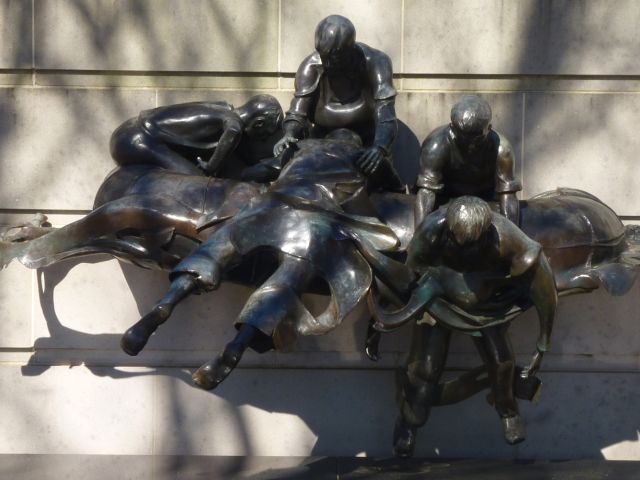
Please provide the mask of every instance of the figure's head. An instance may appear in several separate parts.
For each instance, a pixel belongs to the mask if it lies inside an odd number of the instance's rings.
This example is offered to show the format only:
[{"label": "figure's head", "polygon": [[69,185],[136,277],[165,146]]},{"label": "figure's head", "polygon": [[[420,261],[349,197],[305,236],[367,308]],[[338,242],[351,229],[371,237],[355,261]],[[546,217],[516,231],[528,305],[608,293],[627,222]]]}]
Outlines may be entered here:
[{"label": "figure's head", "polygon": [[342,69],[348,66],[351,58],[351,52],[355,44],[355,28],[351,21],[345,17],[338,15],[331,15],[322,20],[316,28],[315,35],[315,47],[321,58],[323,66],[329,70],[337,70]]},{"label": "figure's head", "polygon": [[452,234],[456,242],[460,245],[464,245],[478,240],[490,228],[492,214],[489,206],[486,202],[479,198],[470,196],[463,196],[457,198],[450,203],[447,209],[446,216],[447,227]]},{"label": "figure's head", "polygon": [[355,132],[351,130],[345,128],[341,128],[332,131],[325,136],[326,139],[336,140],[344,142],[351,143],[359,147],[362,147],[362,140],[360,136]]},{"label": "figure's head", "polygon": [[474,95],[467,95],[454,105],[451,111],[451,127],[454,133],[457,143],[464,148],[476,147],[482,144],[486,139],[491,127],[491,123],[492,113],[491,108],[487,102],[478,96]]},{"label": "figure's head", "polygon": [[245,124],[244,131],[250,138],[259,139],[264,139],[268,137],[281,127],[283,116],[283,111],[277,99],[270,95],[257,95],[250,98],[249,101],[239,108]]}]

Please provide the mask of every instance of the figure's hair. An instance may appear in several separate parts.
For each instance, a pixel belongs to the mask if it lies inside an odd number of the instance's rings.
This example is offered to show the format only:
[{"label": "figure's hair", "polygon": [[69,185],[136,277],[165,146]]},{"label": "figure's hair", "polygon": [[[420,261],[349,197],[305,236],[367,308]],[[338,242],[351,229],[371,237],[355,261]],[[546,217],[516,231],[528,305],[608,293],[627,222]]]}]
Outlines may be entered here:
[{"label": "figure's hair", "polygon": [[336,50],[352,46],[355,42],[355,28],[351,21],[345,17],[338,15],[330,15],[324,19],[317,25],[315,33],[315,48],[322,56]]},{"label": "figure's hair", "polygon": [[481,132],[490,124],[492,116],[491,108],[487,102],[478,96],[474,95],[467,95],[454,105],[451,111],[451,123],[463,132]]},{"label": "figure's hair", "polygon": [[446,216],[446,222],[450,231],[453,233],[458,243],[463,244],[469,242],[478,240],[482,234],[488,229],[491,224],[491,219],[492,215],[489,205],[480,198],[471,196],[463,196],[457,198],[450,203],[447,209]]},{"label": "figure's hair", "polygon": [[360,136],[355,132],[349,129],[344,128],[340,128],[332,131],[328,133],[325,137],[327,139],[337,140],[355,144],[360,147],[362,147],[362,140]]},{"label": "figure's hair", "polygon": [[276,98],[267,94],[262,94],[260,95],[256,95],[250,98],[242,107],[246,109],[250,118],[252,118],[258,115],[265,115],[277,117],[283,117],[283,112],[282,107]]}]

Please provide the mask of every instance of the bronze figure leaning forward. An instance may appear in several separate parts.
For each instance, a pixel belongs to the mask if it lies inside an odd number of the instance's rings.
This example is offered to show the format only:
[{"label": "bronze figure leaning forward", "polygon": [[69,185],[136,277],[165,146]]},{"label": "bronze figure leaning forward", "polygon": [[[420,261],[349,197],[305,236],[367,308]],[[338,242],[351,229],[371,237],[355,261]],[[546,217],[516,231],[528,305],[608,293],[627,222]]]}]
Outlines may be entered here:
[{"label": "bronze figure leaning forward", "polygon": [[379,177],[378,183],[384,183],[387,189],[402,190],[402,184],[391,164],[391,148],[398,130],[395,109],[396,90],[393,84],[393,72],[390,58],[384,53],[356,40],[356,32],[353,25],[347,18],[337,15],[330,15],[318,24],[315,34],[315,51],[302,61],[296,73],[294,97],[284,120],[284,136],[275,146],[274,155],[281,155],[287,147],[308,136],[321,137],[333,129],[347,128],[359,134],[366,148],[355,163],[365,175]]}]

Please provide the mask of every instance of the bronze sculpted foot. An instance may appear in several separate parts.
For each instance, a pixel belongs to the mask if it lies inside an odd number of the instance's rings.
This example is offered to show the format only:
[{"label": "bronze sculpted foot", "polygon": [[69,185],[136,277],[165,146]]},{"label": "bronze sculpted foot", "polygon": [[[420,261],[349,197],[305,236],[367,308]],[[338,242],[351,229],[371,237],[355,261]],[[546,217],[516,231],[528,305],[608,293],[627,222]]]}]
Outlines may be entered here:
[{"label": "bronze sculpted foot", "polygon": [[188,274],[178,276],[173,282],[169,290],[153,309],[134,325],[126,331],[121,340],[120,344],[123,351],[129,355],[135,356],[144,348],[150,337],[157,329],[162,324],[167,321],[176,305],[196,289],[197,285],[195,277]]},{"label": "bronze sculpted foot", "polygon": [[409,458],[413,456],[415,446],[417,431],[417,427],[407,424],[402,417],[399,417],[396,422],[393,434],[393,455],[399,458]]},{"label": "bronze sculpted foot", "polygon": [[525,427],[524,421],[520,415],[514,415],[514,416],[502,418],[502,423],[504,435],[505,440],[508,444],[513,445],[523,442],[526,438]]},{"label": "bronze sculpted foot", "polygon": [[238,333],[232,342],[227,345],[224,351],[219,357],[204,364],[192,375],[193,382],[207,391],[216,388],[233,370],[238,364],[242,356],[257,334],[259,334],[259,330],[252,326],[247,324],[242,324]]},{"label": "bronze sculpted foot", "polygon": [[135,356],[144,348],[150,337],[160,325],[168,319],[171,313],[171,309],[169,305],[164,305],[160,304],[155,306],[154,308],[133,326],[125,332],[121,339],[120,345],[123,351],[129,355]]}]

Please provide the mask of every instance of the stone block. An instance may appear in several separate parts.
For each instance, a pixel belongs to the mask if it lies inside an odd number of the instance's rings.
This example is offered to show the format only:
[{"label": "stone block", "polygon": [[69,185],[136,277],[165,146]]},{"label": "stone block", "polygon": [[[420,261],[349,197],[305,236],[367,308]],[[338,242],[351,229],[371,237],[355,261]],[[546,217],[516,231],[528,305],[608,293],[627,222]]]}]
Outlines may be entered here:
[{"label": "stone block", "polygon": [[359,0],[334,0],[319,2],[308,0],[287,0],[282,3],[282,15],[280,65],[280,72],[295,72],[303,59],[314,51],[314,35],[317,24],[328,15],[339,14],[348,17],[353,23],[356,29],[356,40],[389,54],[396,72],[400,72],[401,64],[401,28],[402,2],[398,0],[375,0],[371,1]]},{"label": "stone block", "polygon": [[0,38],[2,38],[2,43],[0,43],[0,69],[8,69],[31,68],[32,64],[32,33],[33,29],[32,14],[32,2],[9,0],[0,0],[0,11],[2,11],[2,15],[0,15]]},{"label": "stone block", "polygon": [[[450,112],[453,105],[469,92],[443,92],[439,93],[403,92],[397,97],[396,106],[398,118],[407,124],[410,130],[408,135],[414,134],[415,138],[411,137],[409,144],[414,144],[416,139],[421,144],[430,132],[440,126],[450,122]],[[520,177],[521,167],[522,126],[523,107],[522,93],[481,93],[480,95],[491,104],[493,114],[492,127],[505,135],[512,145],[516,156],[516,176]],[[413,169],[408,168],[403,178],[410,183],[414,183],[417,174],[419,162],[419,154],[415,147],[410,150],[412,155],[418,155],[412,162],[403,159],[403,163],[413,163]]]},{"label": "stone block", "polygon": [[26,269],[16,262],[0,271],[0,348],[29,348],[32,344],[32,320],[31,316],[32,310],[32,292],[34,273]]},{"label": "stone block", "polygon": [[105,480],[111,478],[116,478],[124,480],[154,480],[159,477],[153,475],[153,457],[146,455],[96,455],[44,454],[40,455],[32,454],[6,454],[0,456],[0,475],[15,480],[52,480],[78,478],[85,480]]},{"label": "stone block", "polygon": [[385,444],[393,424],[393,374],[388,371],[379,372],[324,370],[256,370],[244,369],[235,371],[216,391],[208,392],[191,388],[188,375],[171,370],[158,379],[158,400],[156,421],[156,454],[239,455],[282,455],[286,456],[329,455],[386,454],[389,450]]},{"label": "stone block", "polygon": [[155,106],[155,92],[151,90],[78,90],[60,89],[16,88],[0,90],[0,145],[1,171],[0,207],[4,209],[85,210],[91,209],[95,193],[109,171],[115,167],[109,153],[109,139],[112,132],[119,124],[143,110]]},{"label": "stone block", "polygon": [[175,2],[171,0],[146,0],[135,2],[113,2],[109,0],[48,0],[36,4],[35,21],[36,38],[35,57],[36,68],[49,69],[87,70],[174,71],[255,72],[277,70],[278,3],[266,0],[240,0],[235,2],[198,0]]},{"label": "stone block", "polygon": [[405,4],[404,49],[404,73],[419,74],[488,74],[607,75],[636,75],[639,71],[635,53],[640,45],[640,36],[637,30],[637,4],[632,0],[617,2],[614,9],[605,3],[567,0],[555,1],[527,0],[508,4],[499,0],[466,0],[444,4],[436,0],[407,0]]},{"label": "stone block", "polygon": [[152,430],[153,378],[149,376],[150,371],[142,369],[83,368],[51,367],[22,367],[6,365],[0,367],[0,395],[3,407],[0,417],[0,453],[17,453],[117,454],[139,455],[152,453],[153,434]]},{"label": "stone block", "polygon": [[629,133],[629,127],[638,123],[640,119],[640,94],[579,94],[557,93],[526,93],[524,132],[524,161],[523,174],[525,198],[558,187],[569,187],[585,190],[601,199],[619,215],[636,216],[640,214],[640,195],[637,188],[637,178],[636,153],[640,147],[640,138]]}]

